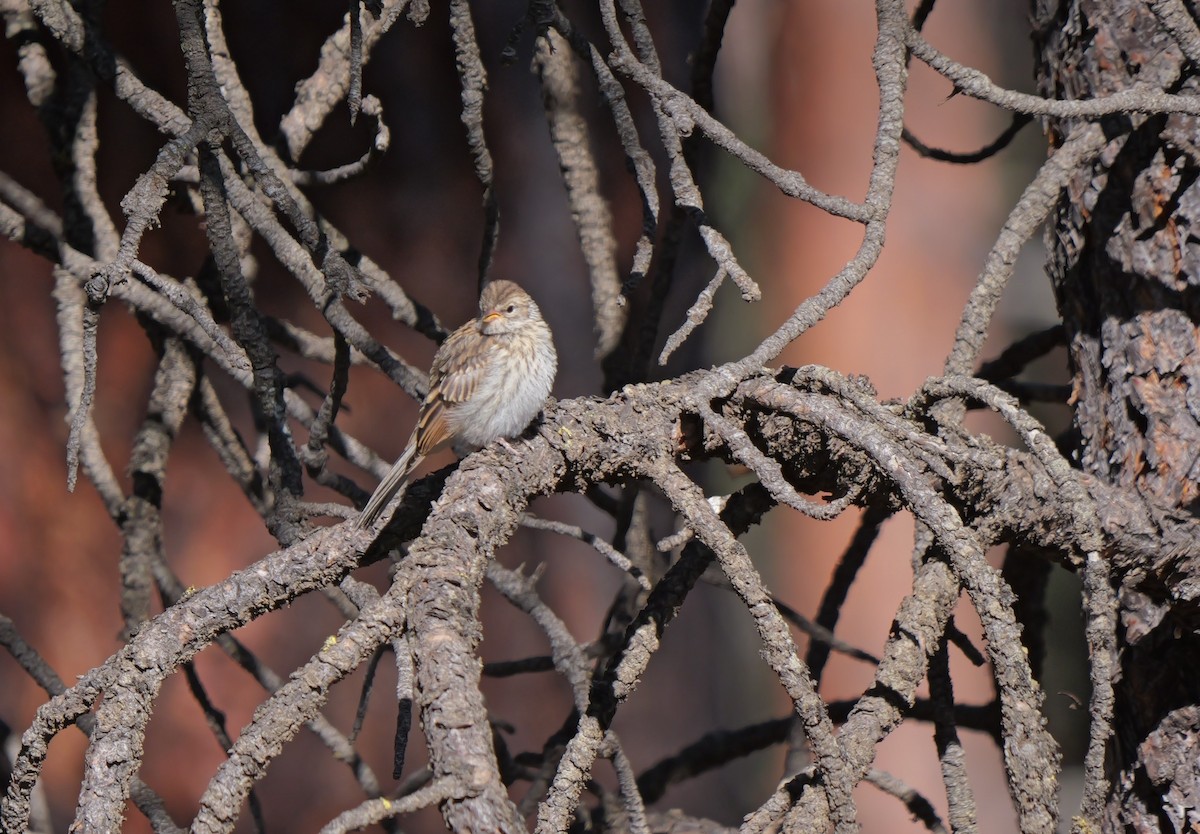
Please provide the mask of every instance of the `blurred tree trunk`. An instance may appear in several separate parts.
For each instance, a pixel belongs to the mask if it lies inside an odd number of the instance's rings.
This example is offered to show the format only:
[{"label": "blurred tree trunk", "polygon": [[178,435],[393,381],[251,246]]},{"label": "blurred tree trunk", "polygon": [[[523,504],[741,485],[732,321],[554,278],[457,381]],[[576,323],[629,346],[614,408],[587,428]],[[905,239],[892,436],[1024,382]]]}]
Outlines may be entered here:
[{"label": "blurred tree trunk", "polygon": [[[1049,269],[1067,331],[1073,379],[1079,461],[1088,473],[1123,488],[1131,499],[1170,513],[1195,515],[1200,464],[1200,245],[1200,149],[1195,116],[1119,116],[1103,122],[1113,142],[1092,167],[1078,172],[1048,233]],[[1200,643],[1194,606],[1174,603],[1170,586],[1148,594],[1128,591],[1132,572],[1114,578],[1120,592],[1119,661],[1113,738],[1108,749],[1109,795],[1106,830],[1142,832],[1196,830],[1200,817]],[[1034,0],[1040,92],[1067,100],[1103,96],[1145,83],[1181,94],[1196,94],[1195,53],[1200,50],[1194,19],[1179,0]],[[1076,125],[1069,119],[1048,124],[1053,140],[1059,144]]]}]

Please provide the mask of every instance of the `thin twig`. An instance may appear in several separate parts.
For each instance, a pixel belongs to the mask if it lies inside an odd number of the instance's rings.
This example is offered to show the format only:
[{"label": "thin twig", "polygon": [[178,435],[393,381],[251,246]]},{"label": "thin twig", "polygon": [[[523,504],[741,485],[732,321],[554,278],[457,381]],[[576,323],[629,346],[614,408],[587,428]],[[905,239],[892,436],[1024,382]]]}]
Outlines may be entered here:
[{"label": "thin twig", "polygon": [[1010,125],[992,142],[976,151],[970,152],[953,152],[931,147],[922,142],[906,128],[902,135],[905,142],[922,157],[955,164],[975,164],[990,158],[1008,146],[1024,126],[1030,123],[1033,117],[1027,114],[1018,113],[1013,115]]},{"label": "thin twig", "polygon": [[643,572],[631,562],[629,558],[615,549],[603,539],[574,525],[542,518],[526,513],[521,522],[523,527],[551,532],[571,537],[589,545],[619,569],[633,577],[643,589],[650,590],[650,582]]},{"label": "thin twig", "polygon": [[500,217],[499,204],[495,191],[493,158],[487,142],[483,121],[483,105],[487,82],[487,74],[481,58],[470,7],[466,0],[451,0],[448,7],[462,94],[462,106],[461,119],[467,131],[467,141],[473,158],[476,176],[483,187],[484,228],[482,245],[478,261],[478,288],[481,292],[488,278],[500,231]]}]

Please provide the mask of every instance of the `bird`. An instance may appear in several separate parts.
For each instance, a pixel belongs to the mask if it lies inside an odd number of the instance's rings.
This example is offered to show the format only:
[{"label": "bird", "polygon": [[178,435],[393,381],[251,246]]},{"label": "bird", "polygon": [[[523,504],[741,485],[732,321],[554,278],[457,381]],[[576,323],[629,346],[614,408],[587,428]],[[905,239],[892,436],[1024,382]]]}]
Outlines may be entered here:
[{"label": "bird", "polygon": [[450,445],[460,457],[498,440],[504,442],[521,434],[539,413],[552,388],[558,366],[552,333],[533,298],[513,281],[493,280],[485,286],[479,299],[479,315],[456,329],[436,351],[430,372],[429,389],[405,449],[370,498],[355,522],[358,529],[367,528],[374,522],[426,456]]}]

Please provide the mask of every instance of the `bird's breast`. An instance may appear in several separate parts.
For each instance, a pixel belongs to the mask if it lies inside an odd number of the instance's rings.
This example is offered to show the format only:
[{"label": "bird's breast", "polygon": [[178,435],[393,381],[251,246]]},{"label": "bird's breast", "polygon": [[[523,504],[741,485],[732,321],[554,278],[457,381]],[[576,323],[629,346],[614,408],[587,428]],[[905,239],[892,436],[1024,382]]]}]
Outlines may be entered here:
[{"label": "bird's breast", "polygon": [[461,452],[480,448],[500,438],[511,438],[520,435],[539,412],[552,387],[557,367],[556,356],[547,330],[542,348],[535,350],[530,345],[517,342],[497,344],[497,352],[470,399],[455,406],[453,417],[457,450]]}]

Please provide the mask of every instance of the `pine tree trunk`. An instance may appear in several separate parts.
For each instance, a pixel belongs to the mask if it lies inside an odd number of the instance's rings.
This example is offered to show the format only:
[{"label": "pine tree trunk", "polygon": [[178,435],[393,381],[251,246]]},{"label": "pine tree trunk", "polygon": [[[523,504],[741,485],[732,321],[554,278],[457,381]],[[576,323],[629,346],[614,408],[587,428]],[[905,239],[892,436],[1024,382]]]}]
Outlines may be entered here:
[{"label": "pine tree trunk", "polygon": [[[1130,500],[1189,515],[1197,513],[1200,470],[1200,216],[1200,124],[1194,116],[1113,116],[1102,122],[1112,142],[1093,166],[1080,172],[1065,195],[1048,235],[1049,271],[1068,334],[1080,465],[1088,472],[1123,489]],[[1136,575],[1117,576],[1121,603],[1118,643],[1120,654],[1113,737],[1108,752],[1110,787],[1105,830],[1146,832],[1200,830],[1200,648],[1195,610],[1172,602],[1171,588],[1130,591]],[[1196,66],[1186,58],[1163,20],[1170,10],[1188,15],[1183,3],[1132,0],[1035,0],[1035,43],[1041,92],[1059,99],[1093,98],[1144,84],[1171,92],[1197,94]],[[1059,143],[1078,123],[1063,119],[1047,124],[1053,139]]]}]

